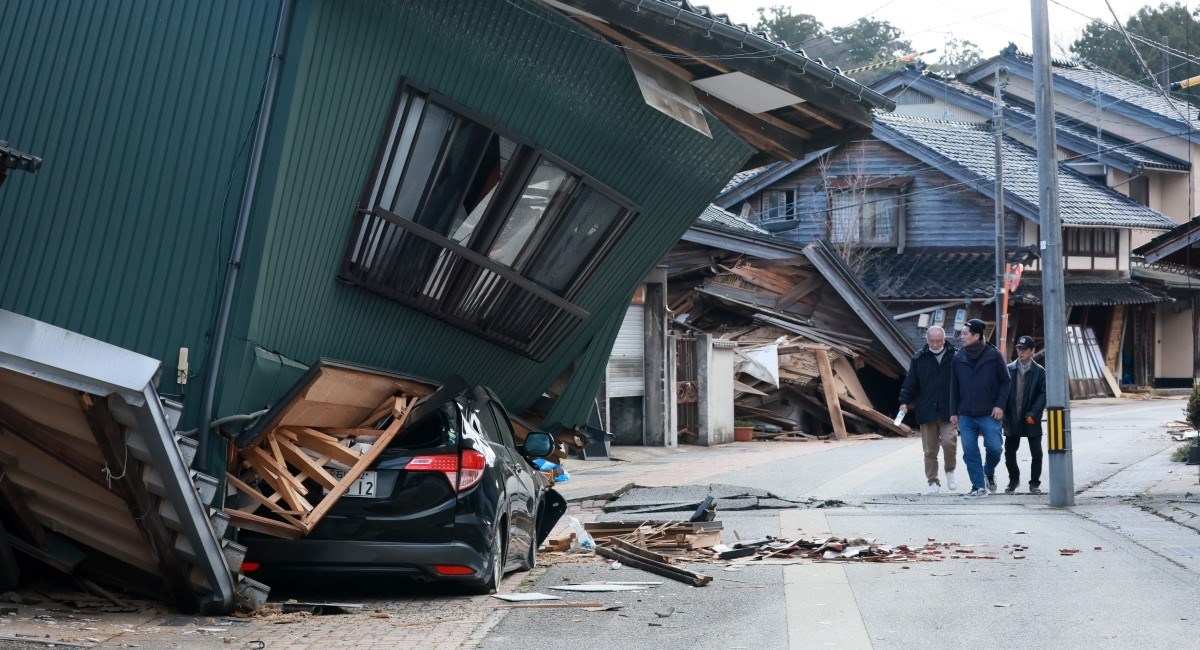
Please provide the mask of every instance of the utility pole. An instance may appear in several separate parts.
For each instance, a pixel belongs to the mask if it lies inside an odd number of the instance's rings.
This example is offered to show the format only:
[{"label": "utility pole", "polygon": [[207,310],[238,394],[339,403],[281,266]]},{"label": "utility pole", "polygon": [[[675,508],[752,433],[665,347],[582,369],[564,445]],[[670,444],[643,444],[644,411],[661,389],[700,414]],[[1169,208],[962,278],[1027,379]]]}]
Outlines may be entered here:
[{"label": "utility pole", "polygon": [[1004,115],[1002,102],[1001,77],[1001,67],[997,67],[994,80],[994,104],[993,111],[995,182],[994,198],[996,243],[995,258],[996,285],[994,295],[996,314],[994,330],[996,346],[1007,361],[1007,354],[1005,349],[1004,304],[1003,297],[1007,289],[1005,257],[1004,206],[1003,173],[1003,127]]},{"label": "utility pole", "polygon": [[1063,273],[1062,237],[1057,176],[1055,120],[1052,85],[1047,0],[1032,0],[1033,54],[1034,88],[1039,186],[1040,242],[1043,285],[1044,346],[1047,375],[1049,482],[1050,505],[1061,507],[1074,506],[1073,467],[1071,444],[1069,393],[1065,349],[1066,318]]}]

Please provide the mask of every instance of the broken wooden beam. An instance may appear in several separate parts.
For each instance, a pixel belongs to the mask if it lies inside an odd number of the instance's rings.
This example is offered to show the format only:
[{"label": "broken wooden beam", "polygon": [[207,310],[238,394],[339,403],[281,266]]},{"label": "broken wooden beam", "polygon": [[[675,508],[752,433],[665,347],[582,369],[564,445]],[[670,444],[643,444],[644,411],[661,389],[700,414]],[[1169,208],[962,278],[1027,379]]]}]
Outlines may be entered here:
[{"label": "broken wooden beam", "polygon": [[836,389],[833,378],[831,365],[827,350],[814,350],[822,379],[822,387],[825,393],[826,401],[833,427],[835,440],[845,440],[848,434],[842,414]]},{"label": "broken wooden beam", "polygon": [[621,549],[602,546],[596,546],[596,553],[604,557],[622,562],[624,564],[645,570],[652,573],[698,587],[707,585],[712,581],[712,577],[660,562],[649,560]]}]

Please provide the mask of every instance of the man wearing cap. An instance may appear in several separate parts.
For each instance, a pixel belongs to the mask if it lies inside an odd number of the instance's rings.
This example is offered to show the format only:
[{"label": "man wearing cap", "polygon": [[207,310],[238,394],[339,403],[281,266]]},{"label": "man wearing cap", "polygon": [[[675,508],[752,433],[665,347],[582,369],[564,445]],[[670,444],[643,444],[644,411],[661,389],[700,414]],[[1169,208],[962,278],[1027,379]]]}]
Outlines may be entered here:
[{"label": "man wearing cap", "polygon": [[900,413],[907,413],[911,406],[921,434],[924,457],[924,465],[929,493],[934,494],[940,492],[938,449],[943,450],[948,490],[957,490],[955,474],[957,447],[956,431],[950,421],[949,398],[950,374],[955,348],[947,343],[944,328],[935,325],[926,331],[927,344],[913,357],[900,393]]},{"label": "man wearing cap", "polygon": [[1020,475],[1016,457],[1022,438],[1028,438],[1030,452],[1032,457],[1030,474],[1029,489],[1030,494],[1041,494],[1040,478],[1043,455],[1041,441],[1042,434],[1041,421],[1046,402],[1046,376],[1044,367],[1033,360],[1035,344],[1031,336],[1021,336],[1016,341],[1017,359],[1008,366],[1012,389],[1008,398],[1004,426],[1005,441],[1004,446],[1005,462],[1009,477],[1005,493],[1014,493],[1020,482]]},{"label": "man wearing cap", "polygon": [[[1003,445],[1001,428],[1011,380],[1004,358],[994,346],[984,340],[985,323],[978,319],[970,319],[960,333],[964,346],[954,356],[951,374],[950,399],[951,422],[957,425],[963,443],[963,456],[973,488],[965,497],[975,499],[996,492],[994,471],[999,462]],[[982,436],[986,453],[986,460],[980,458],[979,440]]]}]

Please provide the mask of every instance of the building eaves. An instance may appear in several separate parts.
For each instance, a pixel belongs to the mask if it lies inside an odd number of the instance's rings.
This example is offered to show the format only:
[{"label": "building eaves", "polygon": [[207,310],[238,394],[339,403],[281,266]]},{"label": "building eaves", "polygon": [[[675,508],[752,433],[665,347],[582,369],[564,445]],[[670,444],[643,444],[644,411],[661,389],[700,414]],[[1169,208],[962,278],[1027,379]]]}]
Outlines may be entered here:
[{"label": "building eaves", "polygon": [[[1167,258],[1180,251],[1190,247],[1200,239],[1200,215],[1182,224],[1176,226],[1170,230],[1160,234],[1132,251],[1136,255],[1144,257],[1146,262],[1151,264]],[[1197,255],[1197,263],[1200,264],[1200,255]]]},{"label": "building eaves", "polygon": [[[876,117],[874,135],[882,141],[931,165],[989,198],[994,193],[994,142],[990,129],[984,124],[941,121],[891,115]],[[1098,185],[1061,163],[1058,172],[1061,217],[1064,227],[1110,227],[1155,230],[1168,230],[1176,225],[1169,218],[1110,189]],[[1011,138],[1005,138],[1003,146],[1006,206],[1031,221],[1038,221],[1039,194],[1036,152]]]},{"label": "building eaves", "polygon": [[[1121,278],[1109,280],[1095,279],[1074,279],[1068,277],[1064,283],[1064,301],[1069,306],[1106,306],[1151,304],[1170,300],[1148,289],[1138,280],[1130,278]],[[1029,278],[1021,283],[1018,289],[1010,295],[1010,301],[1017,304],[1034,305],[1042,305],[1042,278]]]},{"label": "building eaves", "polygon": [[686,22],[706,30],[712,36],[727,39],[742,48],[748,47],[765,54],[773,54],[780,61],[794,67],[802,74],[812,74],[816,79],[841,91],[858,103],[862,103],[872,109],[892,110],[895,104],[892,100],[843,74],[837,69],[826,66],[822,60],[810,58],[800,49],[792,49],[786,42],[766,32],[755,31],[745,24],[735,24],[727,14],[714,13],[708,6],[695,5],[687,0],[618,0],[631,9],[647,10],[663,14],[674,21]]},{"label": "building eaves", "polygon": [[[1059,146],[1079,156],[1092,159],[1130,174],[1146,169],[1158,169],[1168,171],[1188,171],[1191,164],[1152,150],[1104,131],[1097,132],[1078,121],[1059,115],[1055,119]],[[945,77],[910,65],[878,81],[873,87],[886,94],[898,88],[910,88],[973,112],[990,120],[993,112],[994,97],[978,88],[949,77]],[[1028,135],[1036,135],[1036,123],[1032,107],[1007,96],[1005,100],[1005,125]]]},{"label": "building eaves", "polygon": [[880,300],[891,301],[926,300],[987,299],[993,296],[996,276],[993,252],[951,250],[926,248],[898,253],[891,249],[866,250],[859,266],[862,282],[871,289]]},{"label": "building eaves", "polygon": [[[1196,109],[1185,102],[1164,96],[1157,91],[1085,62],[1057,59],[1052,62],[1053,85],[1056,92],[1061,92],[1080,102],[1094,103],[1099,99],[1108,110],[1155,129],[1186,138],[1193,142],[1200,142],[1200,120],[1196,115]],[[1002,64],[1011,72],[1027,79],[1033,79],[1032,56],[1010,45],[997,56],[988,59],[960,74],[960,78],[970,84],[987,79],[995,65]]]},{"label": "building eaves", "polygon": [[762,172],[747,178],[742,183],[728,187],[712,200],[714,204],[727,209],[745,200],[780,180],[813,164],[837,147],[831,147],[812,152],[798,160],[786,163],[778,162],[764,168]]},{"label": "building eaves", "polygon": [[899,328],[888,310],[862,281],[858,275],[826,240],[819,239],[805,246],[804,253],[808,259],[868,326],[901,367],[907,367],[915,350]]}]

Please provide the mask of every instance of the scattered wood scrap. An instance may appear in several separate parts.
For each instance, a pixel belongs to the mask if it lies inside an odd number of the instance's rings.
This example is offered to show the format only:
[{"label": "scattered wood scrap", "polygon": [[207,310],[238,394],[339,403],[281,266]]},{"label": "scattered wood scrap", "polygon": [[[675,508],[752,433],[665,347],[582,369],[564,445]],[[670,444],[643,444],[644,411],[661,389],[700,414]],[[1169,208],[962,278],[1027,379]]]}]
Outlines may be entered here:
[{"label": "scattered wood scrap", "polygon": [[[904,369],[818,271],[801,256],[786,263],[767,260],[735,260],[702,266],[680,264],[670,277],[669,309],[678,316],[671,323],[681,337],[704,332],[722,340],[738,343],[738,359],[747,359],[757,351],[773,348],[777,364],[777,381],[773,381],[771,369],[746,360],[735,374],[735,418],[776,426],[785,434],[803,429],[816,435],[828,433],[840,440],[854,434],[912,435],[910,428],[893,424],[893,417],[879,411],[872,403],[857,371],[867,366],[873,369],[872,381],[896,381]],[[756,439],[768,439],[775,433],[762,428]],[[886,387],[885,393],[898,392],[898,385]],[[673,251],[683,263],[685,250]]]}]

